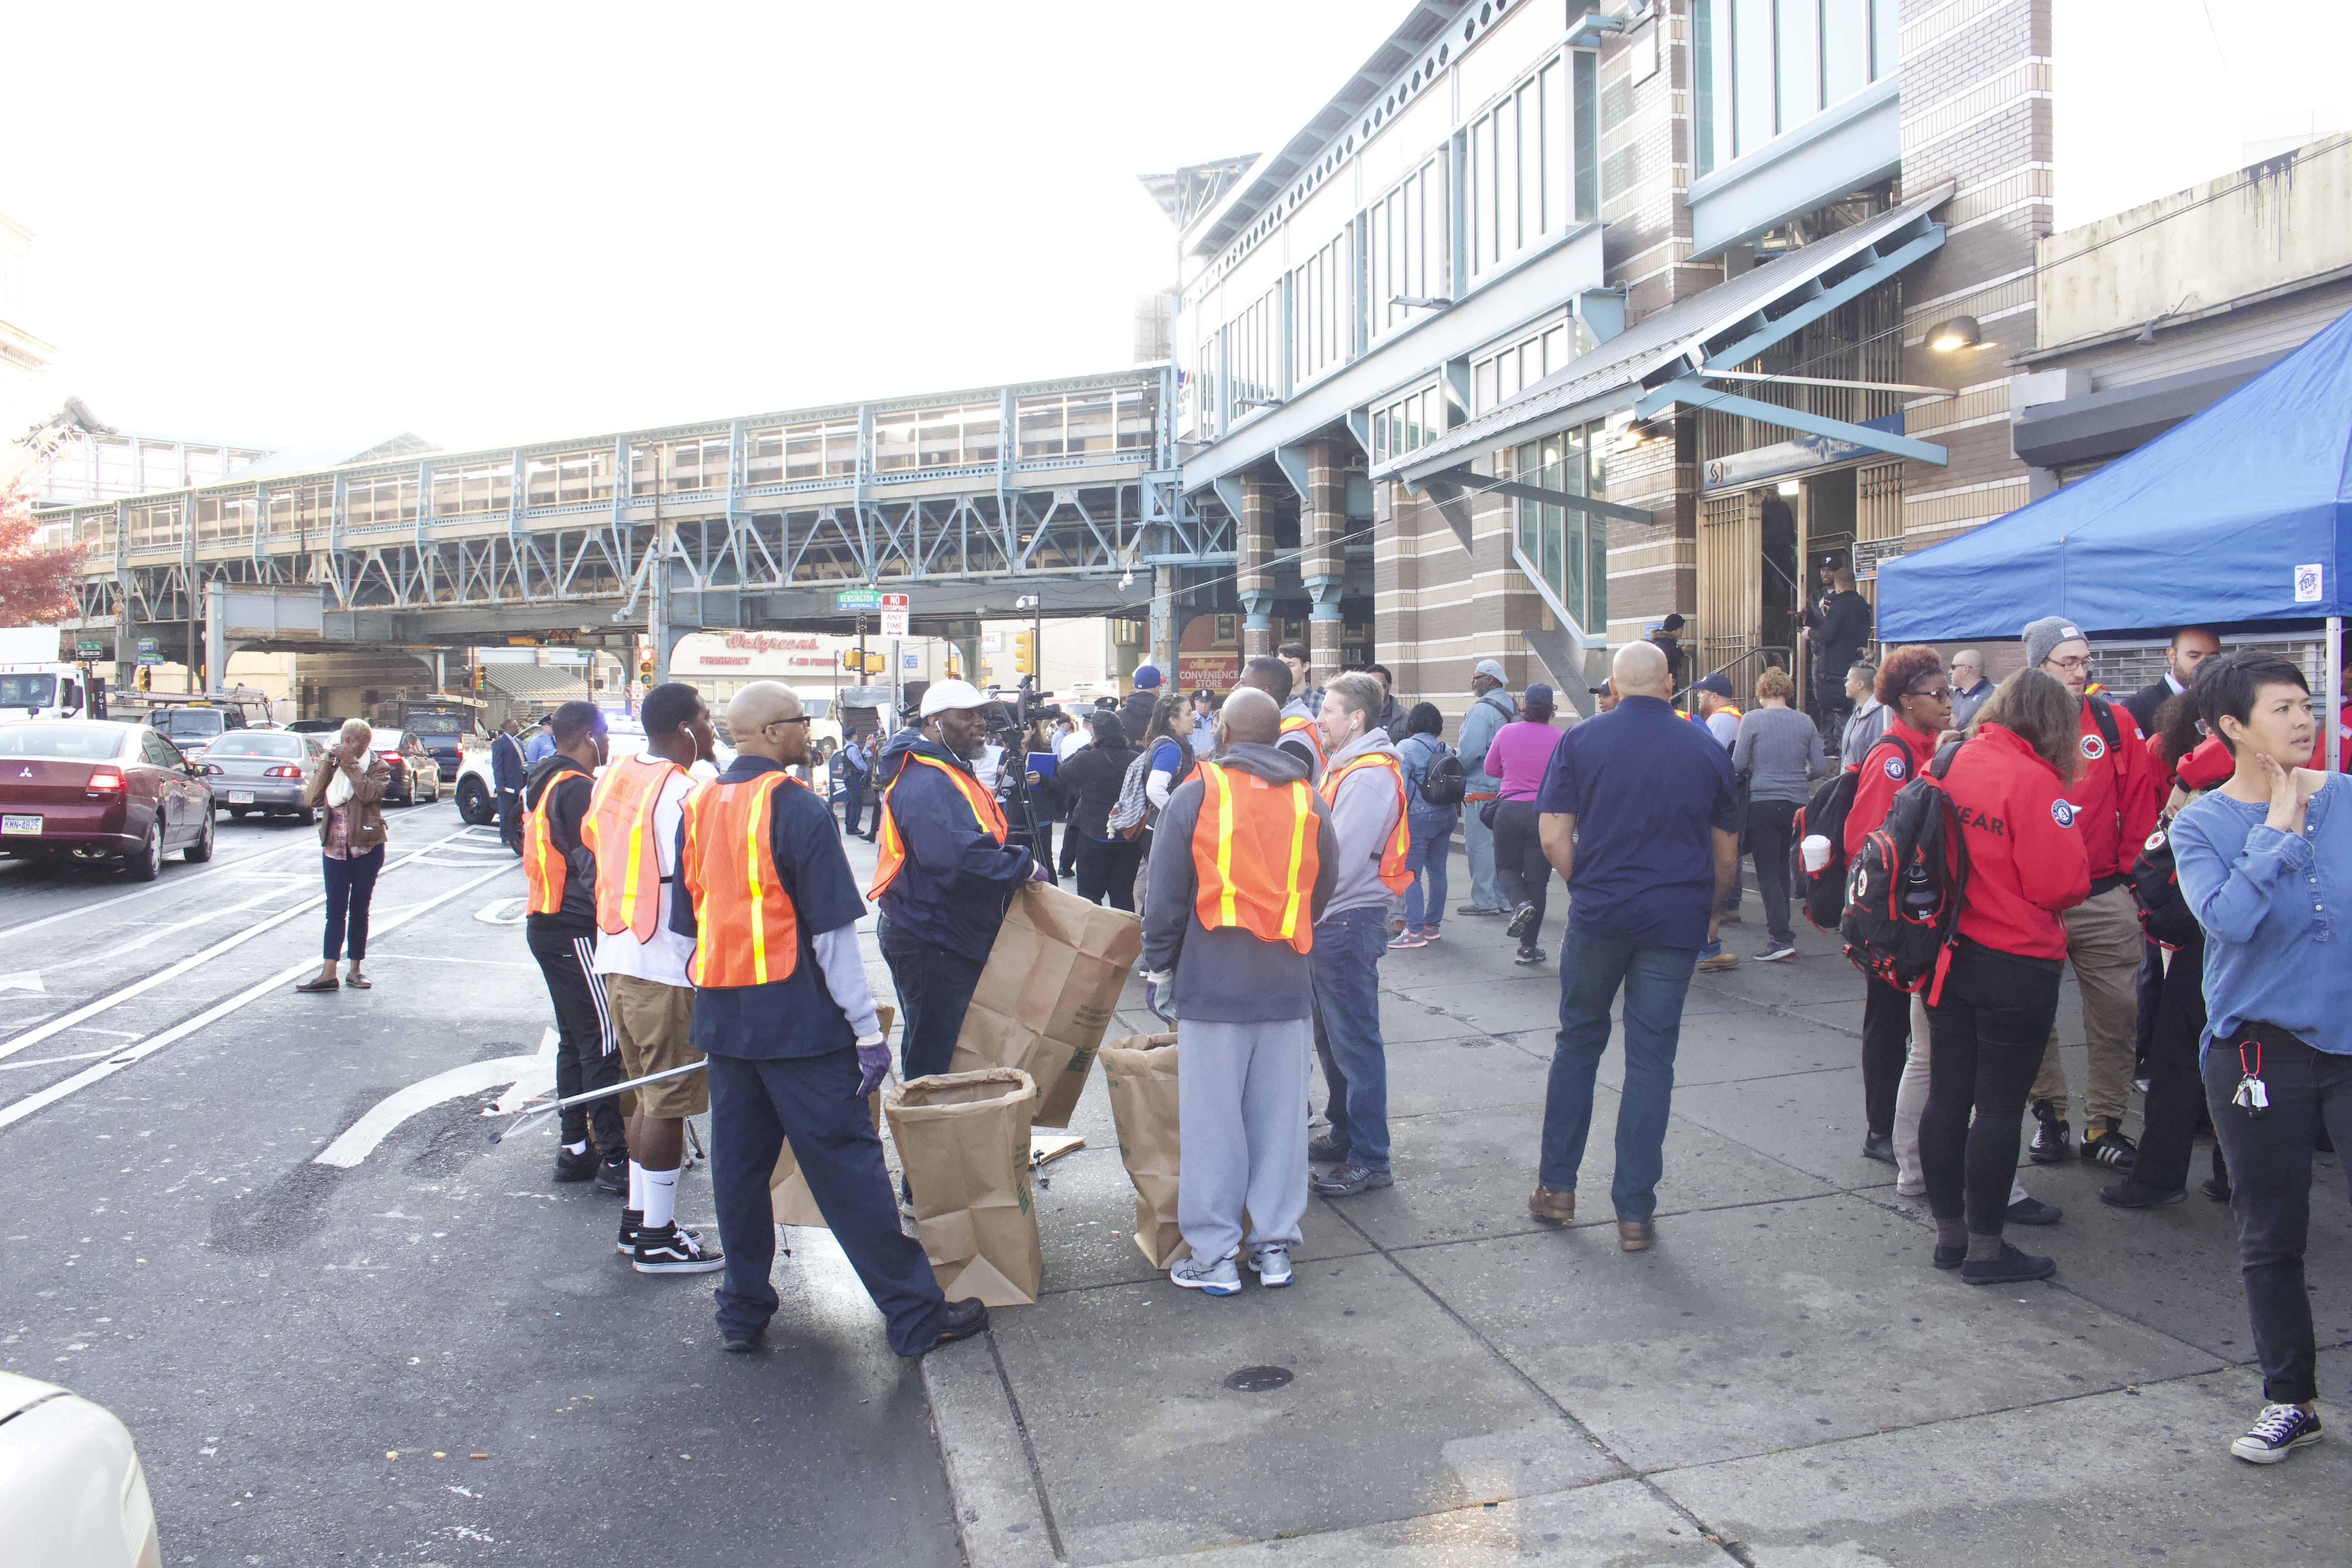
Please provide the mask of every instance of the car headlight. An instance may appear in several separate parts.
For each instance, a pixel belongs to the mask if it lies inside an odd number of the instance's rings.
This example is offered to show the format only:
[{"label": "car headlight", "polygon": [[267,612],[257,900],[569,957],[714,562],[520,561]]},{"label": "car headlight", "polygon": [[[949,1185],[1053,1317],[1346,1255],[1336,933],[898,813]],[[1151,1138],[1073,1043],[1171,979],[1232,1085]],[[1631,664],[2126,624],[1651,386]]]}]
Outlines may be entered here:
[{"label": "car headlight", "polygon": [[121,1520],[125,1547],[134,1568],[160,1568],[160,1543],[152,1500],[142,1467],[134,1455],[125,1479],[121,1502]]}]

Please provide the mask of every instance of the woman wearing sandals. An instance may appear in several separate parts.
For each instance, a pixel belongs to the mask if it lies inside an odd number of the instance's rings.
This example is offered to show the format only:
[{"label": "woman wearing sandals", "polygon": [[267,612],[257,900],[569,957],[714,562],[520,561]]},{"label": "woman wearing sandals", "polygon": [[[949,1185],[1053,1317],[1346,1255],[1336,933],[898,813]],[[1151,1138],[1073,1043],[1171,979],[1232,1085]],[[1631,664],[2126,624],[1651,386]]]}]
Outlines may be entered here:
[{"label": "woman wearing sandals", "polygon": [[[341,987],[372,988],[362,973],[373,889],[385,858],[386,831],[381,803],[390,775],[387,763],[371,752],[372,729],[363,720],[352,719],[345,722],[335,745],[330,747],[307,784],[304,803],[321,811],[320,828],[326,900],[323,967],[318,976],[295,987],[304,993],[332,992]],[[339,982],[336,970],[349,946],[349,973]]]}]

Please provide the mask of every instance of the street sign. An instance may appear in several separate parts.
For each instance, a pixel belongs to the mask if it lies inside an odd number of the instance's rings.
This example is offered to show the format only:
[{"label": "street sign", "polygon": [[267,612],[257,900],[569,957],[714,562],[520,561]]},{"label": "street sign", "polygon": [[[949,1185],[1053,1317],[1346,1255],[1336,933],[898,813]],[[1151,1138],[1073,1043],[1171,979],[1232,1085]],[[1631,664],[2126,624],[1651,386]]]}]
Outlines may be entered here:
[{"label": "street sign", "polygon": [[919,671],[920,666],[920,656],[917,654],[906,654],[901,657],[904,670],[910,672]]},{"label": "street sign", "polygon": [[1853,571],[1857,581],[1875,581],[1880,565],[1885,561],[1906,554],[1905,539],[1898,537],[1855,541],[1851,548]]},{"label": "street sign", "polygon": [[837,590],[835,599],[836,609],[845,611],[872,610],[881,606],[883,596],[879,590],[864,588]]},{"label": "street sign", "polygon": [[880,635],[886,638],[904,638],[908,637],[909,595],[903,594],[880,595],[881,624]]},{"label": "street sign", "polygon": [[107,650],[106,644],[101,640],[82,638],[76,641],[76,657],[79,659],[99,659],[104,657]]},{"label": "street sign", "polygon": [[156,665],[162,662],[155,638],[139,638],[137,644],[137,663],[143,665]]},{"label": "street sign", "polygon": [[860,707],[887,709],[892,701],[892,688],[886,686],[874,687],[844,687],[835,693],[835,700],[840,707]]}]

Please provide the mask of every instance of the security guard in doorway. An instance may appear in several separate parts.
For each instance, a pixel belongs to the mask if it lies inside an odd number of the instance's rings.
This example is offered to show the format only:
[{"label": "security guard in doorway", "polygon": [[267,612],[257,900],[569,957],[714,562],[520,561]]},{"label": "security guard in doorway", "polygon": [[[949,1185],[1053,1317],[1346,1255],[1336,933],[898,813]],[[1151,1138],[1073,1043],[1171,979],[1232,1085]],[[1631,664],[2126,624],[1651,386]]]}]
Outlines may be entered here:
[{"label": "security guard in doorway", "polygon": [[981,1300],[945,1301],[920,1246],[903,1233],[866,1101],[888,1069],[888,1053],[858,949],[854,923],[865,911],[824,798],[789,773],[808,756],[808,721],[795,691],[775,681],[748,684],[727,710],[737,761],[686,799],[676,856],[684,896],[672,900],[671,929],[698,942],[688,974],[697,990],[689,1038],[707,1057],[712,1121],[712,1190],[725,1263],[716,1315],[726,1351],[752,1351],[780,1302],[769,1278],[775,1237],[768,1183],[784,1140],[788,1138],[820,1209],[887,1321],[892,1350],[909,1357],[983,1331],[989,1317]]}]

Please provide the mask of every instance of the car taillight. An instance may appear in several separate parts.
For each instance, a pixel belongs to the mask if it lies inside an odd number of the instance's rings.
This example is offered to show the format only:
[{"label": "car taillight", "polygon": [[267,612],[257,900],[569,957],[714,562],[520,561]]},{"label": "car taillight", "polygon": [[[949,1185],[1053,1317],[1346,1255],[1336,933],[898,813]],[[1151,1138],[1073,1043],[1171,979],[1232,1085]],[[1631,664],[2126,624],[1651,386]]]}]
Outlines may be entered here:
[{"label": "car taillight", "polygon": [[207,762],[201,764],[202,772],[208,775],[216,775],[224,773],[225,770],[218,765]]},{"label": "car taillight", "polygon": [[125,787],[124,776],[120,769],[112,765],[101,765],[93,768],[87,781],[87,793],[93,795],[120,792]]},{"label": "car taillight", "polygon": [[402,754],[397,752],[383,752],[378,753],[379,757],[387,763],[397,765],[403,762]]},{"label": "car taillight", "polygon": [[[278,765],[265,770],[265,776],[274,778],[295,779],[303,776],[300,769],[290,765]],[[219,769],[212,769],[214,773]]]}]

